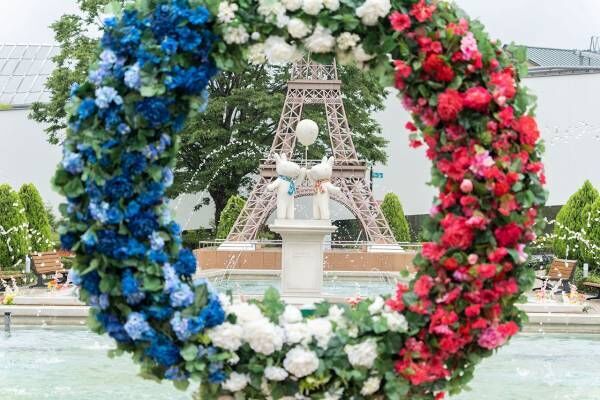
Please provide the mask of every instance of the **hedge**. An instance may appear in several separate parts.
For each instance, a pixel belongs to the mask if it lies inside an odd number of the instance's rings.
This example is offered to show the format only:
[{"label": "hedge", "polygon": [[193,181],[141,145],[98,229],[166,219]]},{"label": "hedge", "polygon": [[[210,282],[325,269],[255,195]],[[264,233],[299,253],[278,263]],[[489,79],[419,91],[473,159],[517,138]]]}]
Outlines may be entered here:
[{"label": "hedge", "polygon": [[24,256],[30,251],[30,247],[27,218],[18,193],[13,190],[10,185],[4,184],[0,186],[0,269],[10,269],[17,264],[24,269]]},{"label": "hedge", "polygon": [[581,252],[583,260],[589,264],[599,266],[600,264],[600,251],[597,249],[600,248],[600,197],[594,203],[587,206],[583,209],[582,214],[584,220],[585,238],[589,241],[589,245],[584,247]]},{"label": "hedge", "polygon": [[387,193],[385,196],[381,206],[382,211],[392,231],[397,242],[410,242],[411,240],[410,228],[407,220],[404,214],[401,203],[397,195],[393,193]]},{"label": "hedge", "polygon": [[31,246],[33,251],[47,251],[53,248],[51,233],[51,226],[48,218],[48,214],[40,194],[36,187],[32,184],[23,184],[19,191],[19,196],[23,205],[29,226]]},{"label": "hedge", "polygon": [[233,226],[237,218],[241,212],[245,205],[245,201],[241,196],[235,195],[229,198],[226,205],[221,214],[219,220],[217,228],[216,239],[225,239],[229,233]]}]

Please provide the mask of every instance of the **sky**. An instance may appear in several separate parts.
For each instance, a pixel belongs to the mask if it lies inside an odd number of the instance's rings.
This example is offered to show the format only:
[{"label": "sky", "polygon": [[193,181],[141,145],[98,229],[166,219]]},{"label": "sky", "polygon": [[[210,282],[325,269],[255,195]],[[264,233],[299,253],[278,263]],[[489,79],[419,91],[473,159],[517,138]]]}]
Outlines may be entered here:
[{"label": "sky", "polygon": [[[455,0],[472,18],[478,18],[486,25],[493,36],[505,42],[515,41],[521,44],[533,46],[586,49],[589,45],[591,35],[600,35],[600,1],[596,0],[504,0],[500,1],[480,0]],[[62,14],[66,12],[74,12],[76,8],[76,0],[0,0],[0,43],[49,43],[53,41],[53,35],[48,26]]]}]

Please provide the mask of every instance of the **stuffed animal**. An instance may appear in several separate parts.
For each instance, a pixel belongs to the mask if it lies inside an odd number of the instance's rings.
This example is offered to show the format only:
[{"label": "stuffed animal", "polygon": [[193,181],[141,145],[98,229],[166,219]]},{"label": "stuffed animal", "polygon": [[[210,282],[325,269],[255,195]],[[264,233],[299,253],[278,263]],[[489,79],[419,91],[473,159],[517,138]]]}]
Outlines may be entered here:
[{"label": "stuffed animal", "polygon": [[326,158],[328,157],[323,157],[321,163],[314,166],[308,171],[308,177],[314,186],[315,192],[313,202],[313,219],[330,220],[330,215],[329,204],[330,194],[340,194],[342,190],[331,183],[332,172],[332,168],[334,164],[334,157]]},{"label": "stuffed animal", "polygon": [[295,219],[295,211],[294,198],[297,190],[296,189],[302,182],[306,175],[306,168],[301,168],[295,163],[287,160],[286,154],[275,154],[274,157],[276,161],[276,169],[278,176],[276,180],[267,185],[267,190],[272,191],[277,190],[277,219]]}]

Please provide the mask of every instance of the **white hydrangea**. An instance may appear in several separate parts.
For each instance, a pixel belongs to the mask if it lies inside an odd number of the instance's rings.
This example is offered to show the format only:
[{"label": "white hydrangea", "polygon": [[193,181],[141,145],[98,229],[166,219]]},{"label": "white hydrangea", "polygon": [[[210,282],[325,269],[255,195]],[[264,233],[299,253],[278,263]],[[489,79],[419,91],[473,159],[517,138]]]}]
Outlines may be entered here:
[{"label": "white hydrangea", "polygon": [[401,314],[397,312],[385,312],[381,315],[386,319],[387,325],[389,330],[395,332],[406,332],[408,329],[408,323],[405,317]]},{"label": "white hydrangea", "polygon": [[324,6],[328,9],[332,11],[335,11],[339,9],[340,4],[339,0],[323,0]]},{"label": "white hydrangea", "polygon": [[356,34],[355,34],[348,32],[343,32],[338,36],[337,41],[337,47],[341,50],[345,51],[350,49],[354,47],[359,43],[360,39],[360,37]]},{"label": "white hydrangea", "polygon": [[348,333],[349,337],[353,338],[357,338],[359,333],[358,327],[355,325],[352,326],[348,328]]},{"label": "white hydrangea", "polygon": [[346,322],[344,315],[344,309],[340,307],[337,305],[333,305],[329,308],[328,315],[329,320],[335,323],[339,326],[343,326],[347,323]]},{"label": "white hydrangea", "polygon": [[380,313],[383,310],[385,303],[384,299],[380,296],[377,296],[374,300],[372,304],[368,307],[368,310],[371,315],[375,315]]},{"label": "white hydrangea", "polygon": [[379,390],[381,382],[381,378],[377,377],[374,376],[369,378],[365,381],[361,390],[361,394],[364,396],[369,396],[375,393]]},{"label": "white hydrangea", "polygon": [[317,370],[319,365],[319,360],[316,354],[312,351],[300,346],[296,346],[287,353],[283,363],[285,369],[297,378],[301,378],[310,374]]},{"label": "white hydrangea", "polygon": [[243,330],[241,326],[232,324],[229,322],[226,322],[211,329],[207,330],[207,334],[214,346],[231,351],[236,351],[242,344]]},{"label": "white hydrangea", "polygon": [[243,325],[244,323],[253,321],[259,319],[263,319],[264,317],[262,313],[258,307],[254,304],[243,302],[237,302],[229,307],[228,313],[235,314],[237,318],[237,324]]},{"label": "white hydrangea", "polygon": [[283,4],[278,0],[258,0],[259,5],[257,10],[260,15],[267,17],[275,16],[285,14],[285,8]]},{"label": "white hydrangea", "polygon": [[306,323],[294,323],[292,324],[284,324],[283,326],[285,335],[285,339],[287,344],[299,344],[297,343],[308,344],[312,337],[311,333]]},{"label": "white hydrangea", "polygon": [[219,22],[224,23],[228,23],[232,21],[235,17],[235,13],[238,9],[238,5],[234,3],[220,2],[217,17]]},{"label": "white hydrangea", "polygon": [[333,332],[331,323],[328,319],[324,318],[318,318],[307,321],[308,331],[311,333],[317,343],[318,346],[325,349],[333,336]]},{"label": "white hydrangea", "polygon": [[227,380],[221,384],[224,389],[230,392],[237,392],[243,390],[251,380],[247,374],[241,374],[236,372],[232,372]]},{"label": "white hydrangea", "polygon": [[350,364],[355,367],[362,367],[371,368],[374,362],[377,357],[377,344],[373,337],[355,345],[347,345],[343,348],[348,357]]},{"label": "white hydrangea", "polygon": [[303,0],[282,0],[282,2],[285,8],[290,11],[295,11],[301,8],[303,4]]},{"label": "white hydrangea", "polygon": [[291,305],[286,305],[284,311],[280,317],[278,321],[282,324],[288,323],[289,324],[301,322],[303,318],[301,311],[298,308]]},{"label": "white hydrangea", "polygon": [[235,27],[229,27],[225,29],[224,37],[223,38],[226,43],[231,44],[243,44],[247,42],[249,38],[249,35],[246,28],[242,25]]},{"label": "white hydrangea", "polygon": [[390,0],[366,0],[363,4],[356,9],[356,14],[361,20],[364,25],[371,26],[378,24],[378,19],[387,16],[391,9],[391,5]]},{"label": "white hydrangea", "polygon": [[352,53],[356,61],[361,64],[366,62],[374,58],[376,56],[369,54],[367,54],[364,49],[362,45],[363,44],[360,44],[353,49]]},{"label": "white hydrangea", "polygon": [[293,61],[300,57],[301,55],[296,46],[287,43],[284,38],[277,36],[269,36],[263,45],[265,45],[264,50],[266,58],[271,64],[285,64]]},{"label": "white hydrangea", "polygon": [[243,338],[255,352],[260,353],[265,355],[269,355],[278,350],[281,350],[284,340],[284,334],[282,328],[273,324],[265,318],[262,318],[243,324]]},{"label": "white hydrangea", "polygon": [[260,65],[266,63],[265,47],[263,43],[258,43],[253,45],[249,46],[247,56],[249,63],[255,65]]},{"label": "white hydrangea", "polygon": [[255,40],[259,40],[261,36],[260,33],[255,31],[255,32],[252,33],[250,37],[252,38],[250,39],[257,41]]},{"label": "white hydrangea", "polygon": [[310,15],[316,15],[320,12],[323,7],[323,0],[303,0],[302,9],[304,12]]},{"label": "white hydrangea", "polygon": [[335,44],[335,39],[330,30],[318,24],[313,32],[305,41],[305,45],[308,50],[315,53],[325,53],[330,51],[334,48]]},{"label": "white hydrangea", "polygon": [[272,381],[281,381],[285,380],[288,376],[288,374],[286,370],[280,367],[271,366],[266,368],[265,367],[264,374],[265,378]]},{"label": "white hydrangea", "polygon": [[310,27],[299,18],[293,18],[288,22],[287,27],[288,31],[293,38],[302,38],[306,36],[310,31]]}]

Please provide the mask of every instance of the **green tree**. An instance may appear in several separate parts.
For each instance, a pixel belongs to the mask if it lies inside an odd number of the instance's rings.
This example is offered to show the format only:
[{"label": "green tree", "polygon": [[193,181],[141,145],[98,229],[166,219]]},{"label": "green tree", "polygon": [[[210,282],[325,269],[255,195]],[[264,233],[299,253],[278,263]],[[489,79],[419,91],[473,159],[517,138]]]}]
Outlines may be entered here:
[{"label": "green tree", "polygon": [[572,237],[573,233],[579,232],[586,227],[587,223],[586,217],[583,211],[588,206],[595,202],[599,197],[599,193],[587,179],[583,186],[569,198],[566,204],[561,208],[556,217],[556,222],[554,228],[554,232],[555,238],[553,242],[554,255],[560,258],[582,259],[583,255],[580,249],[581,247],[578,240]]},{"label": "green tree", "polygon": [[0,268],[5,269],[10,269],[17,265],[24,267],[24,257],[30,250],[28,227],[26,215],[18,193],[13,190],[10,185],[4,184],[0,186]]},{"label": "green tree", "polygon": [[225,239],[229,233],[235,222],[245,205],[245,201],[241,196],[235,195],[229,198],[225,207],[220,215],[220,218],[218,223],[216,235],[217,239]]},{"label": "green tree", "polygon": [[51,239],[51,227],[45,207],[40,194],[34,184],[23,184],[19,191],[19,196],[25,211],[29,227],[30,238],[31,246],[33,251],[47,251],[52,249],[53,245]]},{"label": "green tree", "polygon": [[581,252],[583,260],[591,265],[596,267],[595,270],[598,270],[600,266],[600,246],[600,222],[600,197],[593,202],[593,203],[586,206],[581,213],[583,217],[584,223],[583,228],[585,232],[584,238],[588,241],[588,245],[584,246]]},{"label": "green tree", "polygon": [[396,241],[401,242],[409,242],[411,239],[410,229],[409,224],[404,214],[402,206],[398,196],[393,193],[387,193],[385,196],[381,206],[382,211],[395,237]]}]

